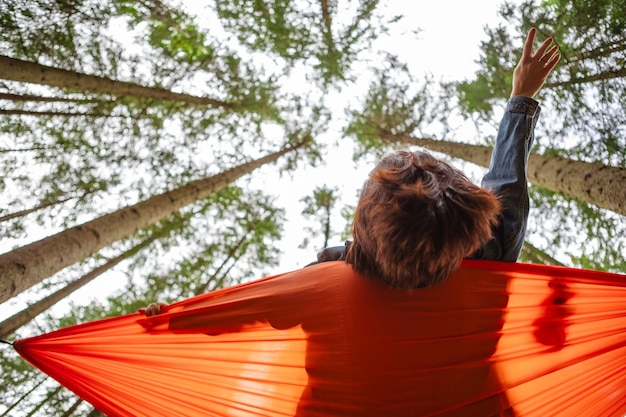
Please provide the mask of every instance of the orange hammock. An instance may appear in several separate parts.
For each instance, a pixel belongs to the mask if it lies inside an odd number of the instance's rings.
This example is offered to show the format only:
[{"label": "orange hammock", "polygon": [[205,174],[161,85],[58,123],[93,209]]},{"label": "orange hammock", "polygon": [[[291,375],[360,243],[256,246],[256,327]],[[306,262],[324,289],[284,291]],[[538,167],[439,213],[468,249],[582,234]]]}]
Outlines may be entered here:
[{"label": "orange hammock", "polygon": [[15,342],[16,351],[33,364],[109,416],[475,416],[587,416],[624,416],[626,412],[626,276],[587,270],[485,261],[468,261],[442,285],[410,292],[398,291],[358,275],[344,262],[329,262],[184,300],[168,307],[163,314],[148,318],[139,313],[82,324]]}]

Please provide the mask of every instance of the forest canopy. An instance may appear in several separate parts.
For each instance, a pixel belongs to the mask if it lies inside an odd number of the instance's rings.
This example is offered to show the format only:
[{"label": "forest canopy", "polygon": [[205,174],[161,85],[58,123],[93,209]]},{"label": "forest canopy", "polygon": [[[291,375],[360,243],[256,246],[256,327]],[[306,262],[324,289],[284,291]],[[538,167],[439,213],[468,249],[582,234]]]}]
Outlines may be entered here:
[{"label": "forest canopy", "polygon": [[[563,58],[537,98],[543,108],[532,156],[554,168],[530,172],[531,216],[521,261],[626,273],[626,59],[626,0],[523,0],[499,2],[476,45],[477,54],[465,77],[449,78],[414,65],[444,58],[415,54],[423,34],[410,13],[392,1],[374,0],[219,0],[207,2],[156,0],[0,0],[0,229],[3,237],[0,249],[0,339],[11,340],[98,318],[132,312],[155,300],[168,302],[258,278],[282,268],[306,266],[327,245],[341,245],[347,238],[359,188],[375,159],[398,147],[424,148],[463,170],[477,183],[487,170],[483,156],[492,147],[496,129],[510,91],[511,75],[529,28],[537,26],[539,39],[553,36]],[[0,396],[9,400],[0,406],[0,415],[94,415],[98,412],[3,348],[1,355]],[[451,51],[450,62],[461,59]]]}]

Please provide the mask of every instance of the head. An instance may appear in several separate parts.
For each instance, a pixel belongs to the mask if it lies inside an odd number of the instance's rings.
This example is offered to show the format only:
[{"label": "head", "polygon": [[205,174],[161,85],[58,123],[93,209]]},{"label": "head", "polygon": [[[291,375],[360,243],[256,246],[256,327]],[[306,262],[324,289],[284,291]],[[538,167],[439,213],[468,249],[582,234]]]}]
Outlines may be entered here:
[{"label": "head", "polygon": [[498,200],[492,193],[474,184],[458,170],[424,152],[397,151],[384,157],[370,174],[362,190],[356,210],[352,229],[353,241],[346,255],[346,260],[358,272],[384,281],[391,286],[404,289],[410,289],[430,286],[445,280],[460,264],[463,259],[473,253],[492,237],[492,227],[497,224],[500,207]]}]

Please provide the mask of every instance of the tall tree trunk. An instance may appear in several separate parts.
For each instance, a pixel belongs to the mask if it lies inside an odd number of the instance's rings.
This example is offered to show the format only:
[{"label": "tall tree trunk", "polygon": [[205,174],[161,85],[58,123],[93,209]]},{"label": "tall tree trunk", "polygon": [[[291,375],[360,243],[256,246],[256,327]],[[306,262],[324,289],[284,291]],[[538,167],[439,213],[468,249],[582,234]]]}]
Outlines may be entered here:
[{"label": "tall tree trunk", "polygon": [[583,51],[572,57],[567,58],[565,62],[570,63],[577,62],[586,60],[602,58],[611,56],[613,54],[621,52],[626,51],[626,42],[624,39],[620,39],[608,44],[599,46],[593,49],[594,50]]},{"label": "tall tree trunk", "polygon": [[[572,160],[558,156],[548,156],[532,153],[529,159],[528,168],[528,179],[535,185],[580,201],[595,205],[601,208],[608,209],[626,217],[626,169],[624,168]],[[402,142],[422,146],[437,152],[445,153],[453,157],[462,159],[484,167],[489,166],[492,147],[437,140],[426,138],[414,138],[403,135],[385,135],[383,139],[388,142]]]},{"label": "tall tree trunk", "polygon": [[41,380],[34,385],[30,390],[26,392],[10,406],[7,405],[8,408],[0,415],[0,417],[5,417],[10,416],[10,412],[29,396],[47,380],[48,380],[48,376],[44,376]]},{"label": "tall tree trunk", "polygon": [[611,70],[583,77],[573,78],[567,81],[550,83],[546,83],[543,88],[553,88],[566,86],[570,86],[578,84],[582,84],[596,81],[607,80],[626,77],[626,68],[621,68],[619,69]]},{"label": "tall tree trunk", "polygon": [[29,101],[36,102],[67,102],[79,104],[92,103],[101,101],[103,100],[91,99],[81,99],[62,97],[49,97],[26,94],[22,94],[0,93],[0,99],[21,102]]},{"label": "tall tree trunk", "polygon": [[30,322],[34,318],[77,290],[81,288],[102,274],[115,266],[124,260],[129,258],[159,238],[169,233],[165,230],[154,234],[129,250],[111,259],[104,264],[96,268],[87,274],[76,280],[68,284],[59,290],[40,300],[1,322],[0,323],[0,339],[6,339],[9,335],[13,334],[16,330]]},{"label": "tall tree trunk", "polygon": [[[212,275],[202,285],[198,287],[194,290],[194,294],[197,295],[207,292],[208,287],[210,283],[214,281],[217,276],[230,260],[231,261],[233,258],[238,259],[234,257],[239,251],[240,248],[245,244],[248,239],[247,233],[249,233],[251,229],[247,229],[242,235],[239,241],[232,247],[229,250],[226,257]],[[225,275],[222,276],[225,277]]]},{"label": "tall tree trunk", "polygon": [[59,385],[53,390],[48,392],[48,393],[45,398],[40,401],[26,417],[31,417],[35,415],[42,407],[63,389],[63,385]]},{"label": "tall tree trunk", "polygon": [[330,225],[331,221],[331,207],[329,206],[325,206],[324,208],[326,212],[324,223],[323,225],[324,229],[323,233],[324,235],[324,240],[322,248],[327,248],[328,246],[330,237],[331,229]]},{"label": "tall tree trunk", "polygon": [[128,96],[161,100],[175,101],[218,108],[229,109],[235,108],[233,104],[209,98],[174,92],[161,88],[143,86],[135,83],[113,80],[103,77],[85,74],[47,66],[32,62],[21,60],[0,55],[0,79],[2,79],[46,85],[66,89],[103,94],[109,94],[115,96]]},{"label": "tall tree trunk", "polygon": [[40,117],[62,116],[63,117],[89,117],[93,118],[112,117],[126,117],[124,116],[105,114],[85,113],[62,111],[42,111],[34,110],[12,109],[0,109],[0,114],[5,115],[24,115]]},{"label": "tall tree trunk", "polygon": [[222,189],[240,177],[265,164],[276,161],[279,157],[307,143],[303,142],[297,145],[284,148],[277,152],[241,165],[216,175],[191,182],[175,190],[158,195],[132,206],[127,207],[33,243],[14,250],[0,256],[0,303],[5,301],[56,273],[64,268],[82,260],[103,248],[167,217],[183,207]]},{"label": "tall tree trunk", "polygon": [[41,203],[35,206],[28,209],[22,210],[5,215],[0,217],[0,222],[7,221],[16,218],[23,217],[29,214],[48,207],[63,203],[77,197],[66,197],[58,200]]},{"label": "tall tree trunk", "polygon": [[59,417],[71,417],[83,401],[82,399],[78,398],[77,398],[69,409],[65,411],[63,415]]},{"label": "tall tree trunk", "polygon": [[323,34],[324,42],[328,49],[328,51],[331,56],[336,54],[336,50],[335,43],[333,38],[331,22],[330,6],[329,5],[328,0],[320,0],[323,20]]},{"label": "tall tree trunk", "polygon": [[564,264],[555,259],[546,253],[542,250],[534,246],[528,242],[525,242],[521,252],[521,256],[526,262],[530,262],[535,264],[539,264],[559,266],[564,266]]}]

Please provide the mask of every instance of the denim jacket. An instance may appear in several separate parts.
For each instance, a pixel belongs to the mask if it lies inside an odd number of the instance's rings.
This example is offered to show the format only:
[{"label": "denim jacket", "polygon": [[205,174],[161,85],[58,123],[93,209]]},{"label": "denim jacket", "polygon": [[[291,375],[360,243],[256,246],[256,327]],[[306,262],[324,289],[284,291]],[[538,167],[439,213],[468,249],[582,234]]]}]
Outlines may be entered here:
[{"label": "denim jacket", "polygon": [[[481,186],[488,189],[498,196],[502,206],[499,224],[493,229],[493,239],[468,258],[515,262],[520,254],[524,241],[529,210],[527,174],[528,157],[534,141],[534,130],[540,111],[539,103],[533,99],[521,96],[510,97],[499,127],[495,145],[493,149],[489,169],[482,181]],[[318,253],[316,263],[337,260],[344,260],[346,251],[351,242],[347,241],[344,246],[329,247]]]}]

